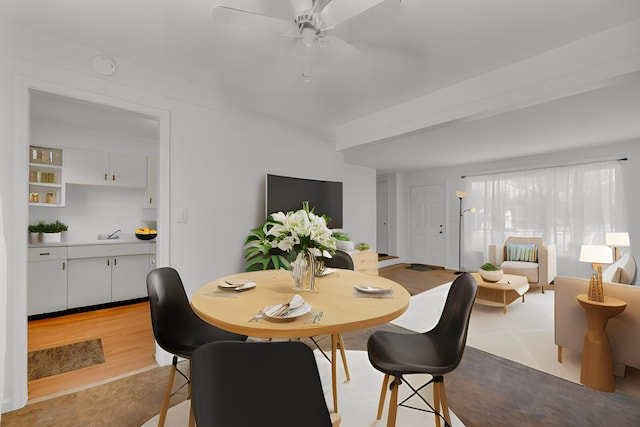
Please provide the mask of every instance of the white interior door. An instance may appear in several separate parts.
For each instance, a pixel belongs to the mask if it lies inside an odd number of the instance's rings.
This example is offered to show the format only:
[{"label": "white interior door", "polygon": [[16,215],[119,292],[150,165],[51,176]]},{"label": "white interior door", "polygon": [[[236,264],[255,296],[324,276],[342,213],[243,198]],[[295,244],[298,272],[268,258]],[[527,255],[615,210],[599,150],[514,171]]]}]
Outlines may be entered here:
[{"label": "white interior door", "polygon": [[411,187],[410,192],[410,236],[411,258],[412,262],[434,265],[444,266],[445,260],[445,254],[444,204],[443,197],[444,191],[443,184],[425,186]]},{"label": "white interior door", "polygon": [[389,220],[388,181],[377,181],[376,192],[376,216],[377,226],[376,247],[378,254],[389,254]]}]

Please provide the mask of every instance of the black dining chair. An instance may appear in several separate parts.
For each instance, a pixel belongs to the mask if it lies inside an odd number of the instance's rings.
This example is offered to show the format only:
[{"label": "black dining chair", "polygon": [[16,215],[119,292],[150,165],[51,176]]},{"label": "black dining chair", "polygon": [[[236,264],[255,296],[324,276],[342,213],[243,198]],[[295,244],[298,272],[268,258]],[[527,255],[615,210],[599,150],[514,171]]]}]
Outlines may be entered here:
[{"label": "black dining chair", "polygon": [[[247,337],[226,331],[213,326],[200,319],[192,310],[181,279],[177,271],[170,267],[163,267],[152,270],[147,276],[147,283],[153,332],[156,341],[161,348],[173,355],[171,370],[161,409],[158,426],[164,426],[176,371],[182,375],[189,385],[189,398],[191,394],[190,375],[186,375],[177,368],[178,357],[190,360],[196,348],[207,343],[224,340],[245,341]],[[190,414],[189,425],[194,426],[193,410]]]},{"label": "black dining chair", "polygon": [[[322,259],[324,263],[325,267],[344,269],[354,271],[354,263],[352,258],[346,251],[336,250],[331,258],[323,257]],[[337,345],[340,351],[346,378],[347,381],[350,381],[350,375],[347,363],[343,337],[339,333]],[[326,337],[316,338],[318,337],[310,337],[310,338],[317,348],[322,351],[318,341]],[[328,360],[330,360],[328,356],[327,357],[323,350],[323,353]]]},{"label": "black dining chair", "polygon": [[[416,394],[426,404],[435,415],[436,426],[440,427],[441,418],[444,418],[446,426],[450,426],[451,422],[444,385],[444,374],[451,372],[459,365],[464,351],[470,317],[477,291],[477,283],[469,273],[463,273],[454,280],[449,291],[440,319],[434,328],[424,333],[403,334],[386,331],[376,331],[370,337],[367,344],[368,357],[373,367],[384,374],[377,415],[377,420],[381,419],[386,392],[391,377],[394,377],[390,387],[391,393],[387,425],[389,427],[395,426],[398,405],[413,408],[405,403]],[[410,374],[431,374],[433,379],[417,389],[404,380],[413,393],[398,404],[398,388],[405,376]],[[434,406],[430,405],[417,391],[433,383],[433,396]],[[439,413],[441,405],[444,416]]]},{"label": "black dining chair", "polygon": [[338,268],[350,270],[354,270],[354,263],[352,258],[346,251],[336,250],[331,258],[323,258],[324,263],[325,267],[334,268]]},{"label": "black dining chair", "polygon": [[197,426],[234,427],[275,426],[282,427],[337,427],[341,421],[339,415],[328,410],[315,358],[310,347],[301,342],[246,342],[220,341],[203,345],[193,353],[192,362],[192,400]]}]

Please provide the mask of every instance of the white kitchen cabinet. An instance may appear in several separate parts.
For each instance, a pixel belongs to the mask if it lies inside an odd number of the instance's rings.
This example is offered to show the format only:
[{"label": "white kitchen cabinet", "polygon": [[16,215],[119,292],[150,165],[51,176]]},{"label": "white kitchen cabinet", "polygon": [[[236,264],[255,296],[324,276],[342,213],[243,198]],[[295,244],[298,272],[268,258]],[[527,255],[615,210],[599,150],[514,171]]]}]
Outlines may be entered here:
[{"label": "white kitchen cabinet", "polygon": [[28,316],[67,310],[67,247],[53,247],[51,248],[29,248],[28,253],[27,306]]},{"label": "white kitchen cabinet", "polygon": [[157,157],[147,157],[147,183],[145,191],[145,196],[144,207],[149,208],[157,208]]},{"label": "white kitchen cabinet", "polygon": [[131,255],[127,256],[116,257],[112,259],[111,294],[112,301],[122,301],[145,297],[147,296],[146,277],[150,270],[150,255]]},{"label": "white kitchen cabinet", "polygon": [[65,181],[70,184],[101,185],[141,188],[146,188],[147,180],[147,158],[142,156],[70,148],[64,150],[65,158]]},{"label": "white kitchen cabinet", "polygon": [[134,244],[114,244],[78,246],[70,246],[68,252],[69,262],[67,308],[74,308],[147,297],[146,276],[150,269],[151,243],[136,243]]},{"label": "white kitchen cabinet", "polygon": [[69,259],[67,304],[69,309],[107,303],[111,302],[111,267],[112,259],[106,257],[102,258],[91,258]]}]

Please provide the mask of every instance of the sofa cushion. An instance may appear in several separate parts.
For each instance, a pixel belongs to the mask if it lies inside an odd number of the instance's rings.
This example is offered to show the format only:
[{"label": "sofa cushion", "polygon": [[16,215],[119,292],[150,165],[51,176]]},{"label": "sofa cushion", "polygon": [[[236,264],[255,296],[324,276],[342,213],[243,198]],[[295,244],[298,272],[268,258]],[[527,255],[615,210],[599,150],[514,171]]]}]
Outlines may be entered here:
[{"label": "sofa cushion", "polygon": [[529,283],[539,283],[538,263],[531,262],[517,261],[506,261],[501,264],[501,266],[505,274],[510,274],[522,276],[526,276]]},{"label": "sofa cushion", "polygon": [[518,261],[531,262],[538,263],[538,246],[535,244],[513,243],[507,243],[506,248],[506,261]]},{"label": "sofa cushion", "polygon": [[618,266],[610,265],[602,274],[602,280],[605,282],[615,283],[619,283],[620,282],[620,278],[621,268]]},{"label": "sofa cushion", "polygon": [[603,271],[602,276],[603,281],[624,284],[633,284],[635,276],[636,268],[635,260],[630,253],[625,253],[616,261]]}]

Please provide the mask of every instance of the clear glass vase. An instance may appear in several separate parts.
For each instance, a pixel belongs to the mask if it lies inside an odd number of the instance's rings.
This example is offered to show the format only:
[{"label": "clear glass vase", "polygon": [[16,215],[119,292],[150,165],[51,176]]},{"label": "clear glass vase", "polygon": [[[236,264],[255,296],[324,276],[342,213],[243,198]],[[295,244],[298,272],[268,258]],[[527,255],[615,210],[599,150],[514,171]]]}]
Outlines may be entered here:
[{"label": "clear glass vase", "polygon": [[295,260],[292,264],[292,273],[294,284],[293,290],[300,291],[315,292],[315,257],[307,251],[299,251]]}]

